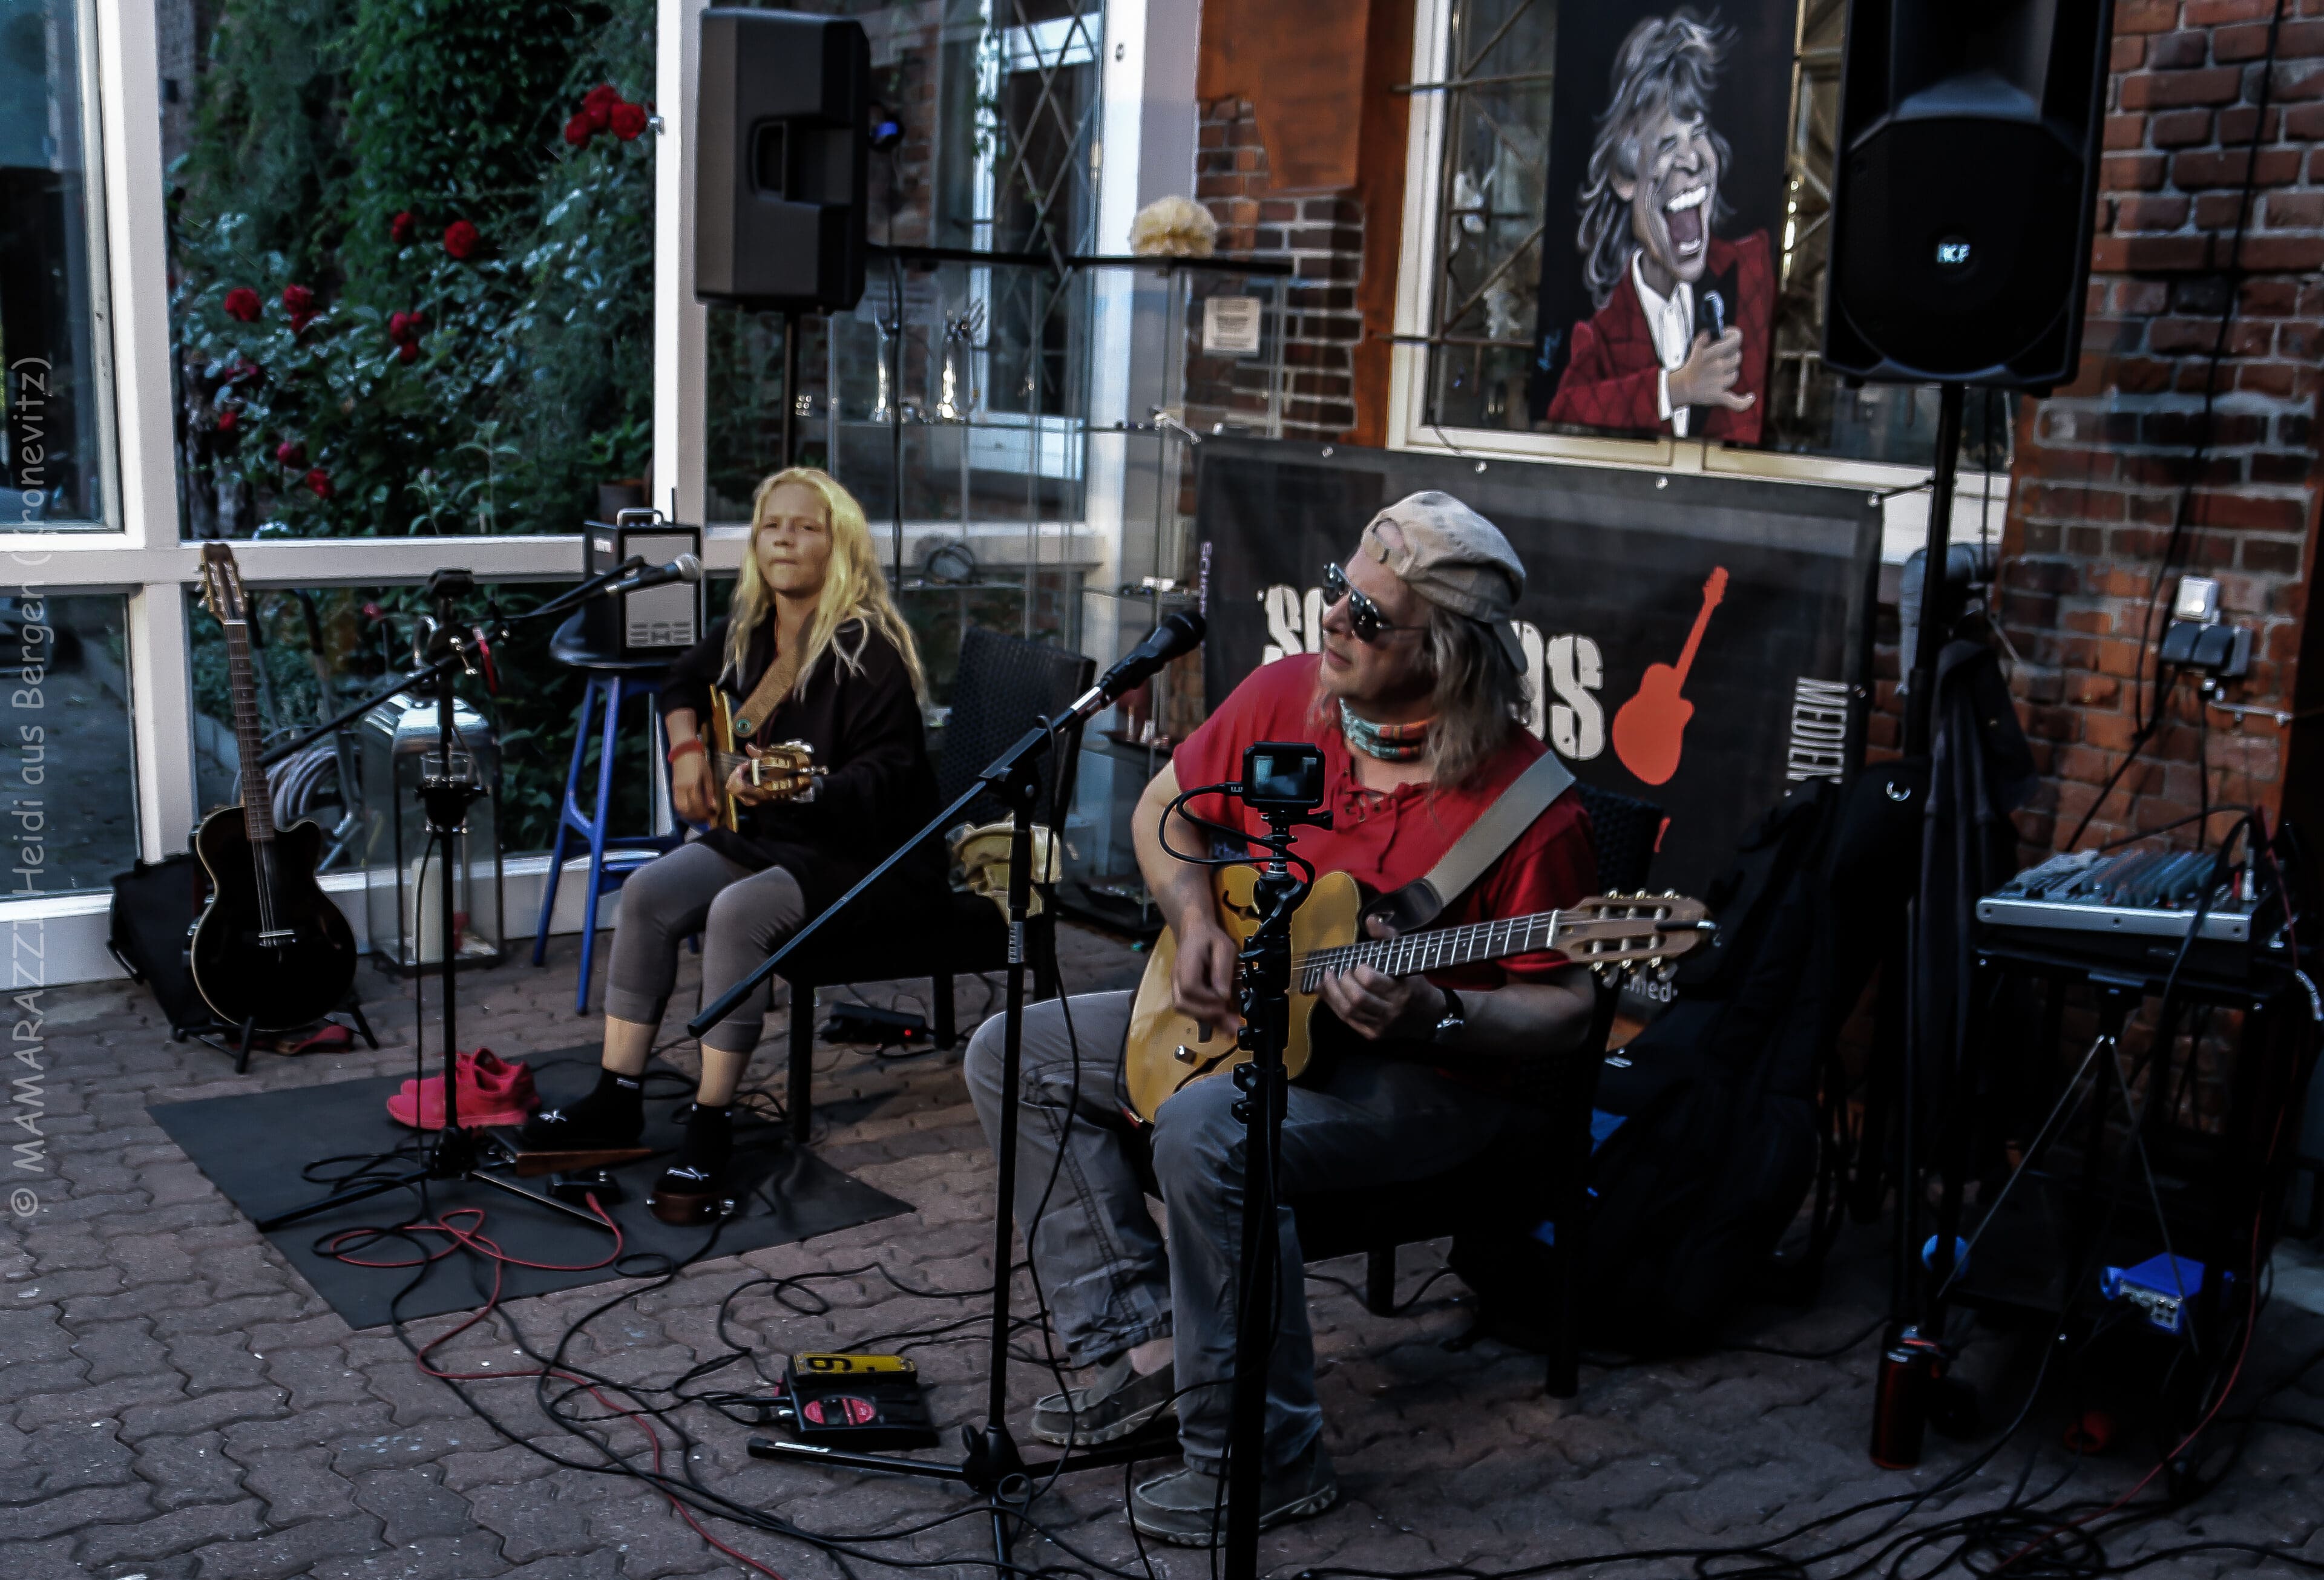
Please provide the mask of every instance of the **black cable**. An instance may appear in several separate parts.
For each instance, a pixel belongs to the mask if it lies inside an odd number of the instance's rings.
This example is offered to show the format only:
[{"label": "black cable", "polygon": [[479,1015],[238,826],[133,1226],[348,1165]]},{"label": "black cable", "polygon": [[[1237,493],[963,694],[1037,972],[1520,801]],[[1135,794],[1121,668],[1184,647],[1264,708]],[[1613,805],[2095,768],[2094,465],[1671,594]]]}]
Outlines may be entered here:
[{"label": "black cable", "polygon": [[2171,529],[2146,595],[2139,633],[2139,651],[2130,687],[2134,732],[2125,755],[2061,848],[2073,850],[2120,777],[2163,724],[2180,667],[2155,660],[2152,716],[2146,715],[2140,691],[2150,649],[2156,648],[2155,617],[2163,584],[2181,560],[2190,525],[2189,507],[2214,443],[2221,369],[2239,304],[2244,243],[2256,190],[2260,146],[2266,135],[2285,0],[2273,0],[2264,55],[2257,67],[2259,88],[2252,132],[2245,150],[2246,170],[2239,189],[2236,221],[2222,280],[2224,296],[2207,362],[2202,400]]}]

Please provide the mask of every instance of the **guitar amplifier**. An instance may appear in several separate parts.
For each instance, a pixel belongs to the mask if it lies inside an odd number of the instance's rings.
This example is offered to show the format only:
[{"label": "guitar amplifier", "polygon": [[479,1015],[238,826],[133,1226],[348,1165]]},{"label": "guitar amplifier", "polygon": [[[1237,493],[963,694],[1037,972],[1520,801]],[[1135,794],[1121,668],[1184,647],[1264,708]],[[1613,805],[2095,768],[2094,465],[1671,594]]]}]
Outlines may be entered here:
[{"label": "guitar amplifier", "polygon": [[[648,588],[609,598],[593,599],[582,607],[583,631],[588,651],[627,661],[674,658],[701,641],[706,623],[704,584],[680,582]],[[667,564],[681,554],[701,555],[702,528],[667,521],[655,510],[620,510],[613,523],[586,522],[584,576],[596,576],[634,556],[650,566]]]}]

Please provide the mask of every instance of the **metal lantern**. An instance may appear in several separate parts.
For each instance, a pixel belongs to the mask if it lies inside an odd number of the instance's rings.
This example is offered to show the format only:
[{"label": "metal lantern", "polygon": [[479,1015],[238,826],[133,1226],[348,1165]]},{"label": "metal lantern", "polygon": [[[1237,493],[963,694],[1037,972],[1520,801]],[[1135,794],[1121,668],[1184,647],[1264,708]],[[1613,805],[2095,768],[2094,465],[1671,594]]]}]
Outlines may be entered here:
[{"label": "metal lantern", "polygon": [[[370,710],[358,727],[368,939],[376,964],[401,974],[436,966],[442,960],[441,852],[431,851],[420,784],[441,772],[436,701],[405,693]],[[504,958],[502,856],[496,822],[501,766],[496,738],[485,719],[463,702],[455,705],[454,777],[473,776],[487,792],[468,808],[465,831],[454,840],[455,962],[460,966],[496,964]]]}]

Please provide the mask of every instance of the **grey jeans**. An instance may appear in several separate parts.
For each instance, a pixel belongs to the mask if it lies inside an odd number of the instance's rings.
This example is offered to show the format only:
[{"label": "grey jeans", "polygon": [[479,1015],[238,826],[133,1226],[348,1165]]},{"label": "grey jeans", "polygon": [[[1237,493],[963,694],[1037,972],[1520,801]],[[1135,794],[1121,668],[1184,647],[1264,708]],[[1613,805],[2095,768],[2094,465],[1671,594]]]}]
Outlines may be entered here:
[{"label": "grey jeans", "polygon": [[[1229,1112],[1240,1092],[1225,1077],[1197,1081],[1163,1105],[1151,1133],[1151,1156],[1168,1219],[1168,1254],[1146,1203],[1116,1086],[1133,996],[1127,991],[1074,997],[1067,1007],[1055,1000],[1028,1006],[1022,1040],[1016,1220],[1025,1233],[1057,1335],[1075,1367],[1097,1364],[1130,1346],[1174,1331],[1181,1444],[1189,1465],[1215,1473],[1226,1446],[1235,1335],[1235,1295],[1240,1248],[1245,1126]],[[1501,1100],[1408,1061],[1360,1054],[1335,1061],[1323,1078],[1290,1089],[1282,1135],[1282,1189],[1299,1193],[1426,1178],[1477,1154],[1495,1137],[1502,1118]],[[1302,1455],[1322,1427],[1301,1255],[1289,1208],[1278,1214],[1283,1276],[1269,1370],[1267,1435],[1270,1469]],[[966,1079],[990,1144],[998,1146],[1002,1076],[1002,1020],[995,1015],[981,1025],[965,1057]]]},{"label": "grey jeans", "polygon": [[[748,973],[805,920],[805,899],[796,879],[783,868],[770,867],[754,874],[706,845],[689,842],[641,868],[624,882],[604,998],[605,1013],[622,1021],[659,1026],[676,981],[678,951],[683,939],[699,932],[704,940],[702,978],[706,996],[715,997]],[[772,994],[771,978],[702,1038],[708,1048],[748,1054],[758,1043]]]}]

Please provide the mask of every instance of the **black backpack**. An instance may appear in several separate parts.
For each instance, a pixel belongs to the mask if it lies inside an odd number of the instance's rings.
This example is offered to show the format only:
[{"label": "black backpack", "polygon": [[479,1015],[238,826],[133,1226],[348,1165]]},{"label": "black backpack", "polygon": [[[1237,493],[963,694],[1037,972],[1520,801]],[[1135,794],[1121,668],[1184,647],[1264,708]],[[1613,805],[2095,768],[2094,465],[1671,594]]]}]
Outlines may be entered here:
[{"label": "black backpack", "polygon": [[[1922,799],[1904,768],[1867,772],[1848,790],[1821,779],[1801,784],[1744,841],[1731,870],[1703,896],[1720,924],[1716,941],[1691,956],[1679,972],[1671,1007],[1622,1049],[1607,1056],[1599,1083],[1578,1306],[1591,1339],[1636,1355],[1702,1346],[1758,1288],[1835,1139],[1819,1099],[1831,1084],[1835,1035],[1878,959],[1881,932],[1862,908],[1868,893],[1884,916],[1910,892]],[[1511,1313],[1540,1310],[1545,1264],[1528,1242],[1471,1243],[1455,1246],[1454,1269],[1480,1294],[1487,1330],[1523,1344],[1527,1324]],[[1849,896],[1844,926],[1835,894]]]},{"label": "black backpack", "polygon": [[113,877],[107,948],[134,980],[149,987],[180,1041],[189,1033],[214,1028],[217,1018],[195,986],[187,955],[191,929],[202,914],[208,889],[207,874],[195,856],[180,851],[154,863],[135,859],[131,870]]}]

